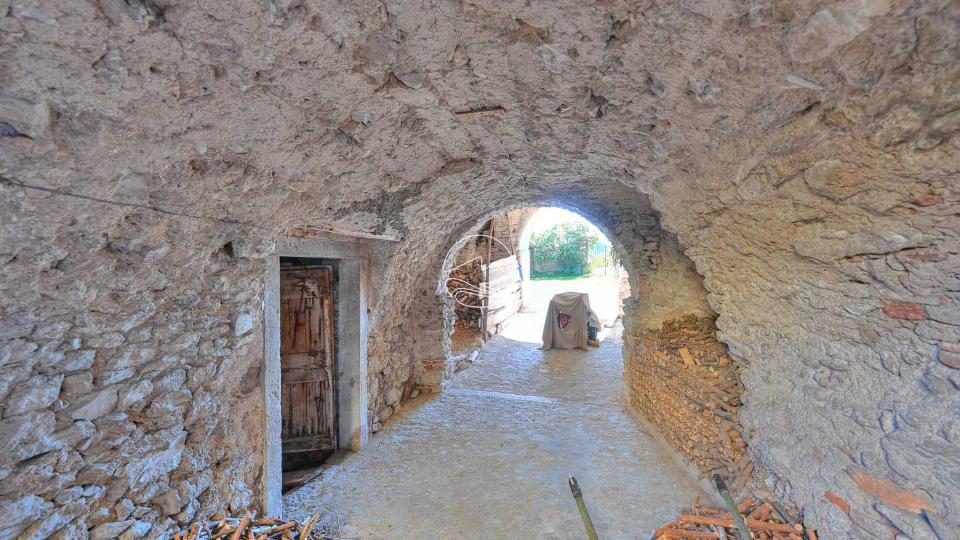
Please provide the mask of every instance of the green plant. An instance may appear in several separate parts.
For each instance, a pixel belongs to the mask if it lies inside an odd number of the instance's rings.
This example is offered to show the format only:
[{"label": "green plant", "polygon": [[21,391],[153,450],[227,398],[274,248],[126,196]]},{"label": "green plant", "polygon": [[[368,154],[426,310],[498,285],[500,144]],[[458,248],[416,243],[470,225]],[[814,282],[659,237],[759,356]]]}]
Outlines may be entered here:
[{"label": "green plant", "polygon": [[531,239],[531,255],[535,274],[547,273],[551,274],[582,275],[589,270],[587,259],[592,248],[599,240],[584,223],[569,222],[557,225],[541,233],[535,233]]}]

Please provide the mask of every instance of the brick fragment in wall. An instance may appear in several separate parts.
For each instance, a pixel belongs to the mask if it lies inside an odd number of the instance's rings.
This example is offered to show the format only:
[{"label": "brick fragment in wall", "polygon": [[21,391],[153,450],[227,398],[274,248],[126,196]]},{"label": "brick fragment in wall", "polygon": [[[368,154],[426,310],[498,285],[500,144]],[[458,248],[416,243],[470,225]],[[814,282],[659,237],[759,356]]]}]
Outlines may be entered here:
[{"label": "brick fragment in wall", "polygon": [[747,453],[744,431],[739,418],[741,386],[736,365],[731,361],[726,346],[716,340],[716,326],[713,318],[688,315],[663,322],[660,329],[644,331],[628,336],[625,353],[625,379],[630,388],[630,405],[654,425],[671,446],[706,477],[715,473],[727,477],[735,490],[741,490],[749,483],[753,466]]}]

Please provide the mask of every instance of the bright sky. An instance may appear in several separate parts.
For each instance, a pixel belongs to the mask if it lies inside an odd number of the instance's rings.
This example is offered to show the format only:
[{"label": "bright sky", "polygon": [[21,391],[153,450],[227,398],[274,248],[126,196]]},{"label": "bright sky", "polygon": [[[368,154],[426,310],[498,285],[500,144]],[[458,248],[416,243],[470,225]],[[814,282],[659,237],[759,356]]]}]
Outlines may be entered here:
[{"label": "bright sky", "polygon": [[579,215],[566,209],[549,207],[550,208],[540,208],[534,215],[528,225],[532,233],[538,233],[543,232],[559,224],[569,222],[581,222],[587,225],[593,233],[597,235],[600,239],[601,243],[609,245],[609,242],[604,234],[590,222]]}]

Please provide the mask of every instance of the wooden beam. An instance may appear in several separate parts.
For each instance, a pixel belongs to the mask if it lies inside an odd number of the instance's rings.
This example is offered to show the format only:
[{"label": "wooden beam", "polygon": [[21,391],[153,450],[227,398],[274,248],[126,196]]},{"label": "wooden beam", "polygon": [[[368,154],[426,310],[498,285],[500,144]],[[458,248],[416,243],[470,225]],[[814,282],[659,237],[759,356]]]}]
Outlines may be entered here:
[{"label": "wooden beam", "polygon": [[505,114],[509,111],[500,105],[495,105],[493,106],[482,106],[458,111],[454,111],[454,114],[459,117],[493,116],[497,116]]},{"label": "wooden beam", "polygon": [[402,238],[393,236],[356,231],[325,225],[317,225],[319,226],[301,227],[292,227],[287,229],[286,235],[297,238],[322,238],[328,235],[336,235],[340,236],[398,242],[402,241]]}]

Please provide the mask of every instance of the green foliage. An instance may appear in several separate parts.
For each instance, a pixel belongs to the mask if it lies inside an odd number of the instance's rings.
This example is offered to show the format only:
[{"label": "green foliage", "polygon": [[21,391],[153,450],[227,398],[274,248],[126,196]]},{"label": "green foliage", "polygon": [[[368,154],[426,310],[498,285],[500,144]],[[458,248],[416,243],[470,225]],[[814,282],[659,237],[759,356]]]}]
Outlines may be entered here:
[{"label": "green foliage", "polygon": [[577,222],[570,222],[557,225],[541,233],[534,234],[530,243],[534,274],[574,275],[581,275],[590,270],[587,259],[592,248],[599,240],[585,224]]}]

